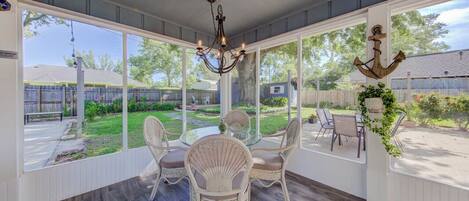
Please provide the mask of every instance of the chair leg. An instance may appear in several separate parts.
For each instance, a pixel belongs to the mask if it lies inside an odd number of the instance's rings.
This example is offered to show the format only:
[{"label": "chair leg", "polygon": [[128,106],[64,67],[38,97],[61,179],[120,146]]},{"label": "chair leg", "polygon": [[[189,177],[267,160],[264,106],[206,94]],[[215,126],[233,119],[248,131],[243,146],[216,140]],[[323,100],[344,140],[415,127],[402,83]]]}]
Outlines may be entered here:
[{"label": "chair leg", "polygon": [[358,149],[357,158],[360,158],[361,146],[361,141],[359,136],[358,143]]},{"label": "chair leg", "polygon": [[161,177],[161,172],[162,174],[161,167],[160,170],[155,181],[155,183],[152,189],[151,196],[150,194],[150,199],[148,200],[153,201],[156,195],[157,191],[160,181]]},{"label": "chair leg", "polygon": [[282,176],[281,181],[281,185],[284,197],[284,200],[286,201],[290,201],[289,195],[286,183],[285,173],[283,173]]},{"label": "chair leg", "polygon": [[339,144],[341,147],[342,144],[341,135],[338,135],[339,140]]},{"label": "chair leg", "polygon": [[363,150],[366,151],[366,136],[364,132],[364,130],[362,134],[363,142]]},{"label": "chair leg", "polygon": [[315,140],[317,140],[319,136],[320,135],[323,128],[321,127],[319,131],[318,132],[318,133],[315,138]]},{"label": "chair leg", "polygon": [[331,147],[331,153],[333,151],[333,147],[335,140],[335,132],[332,133]]}]

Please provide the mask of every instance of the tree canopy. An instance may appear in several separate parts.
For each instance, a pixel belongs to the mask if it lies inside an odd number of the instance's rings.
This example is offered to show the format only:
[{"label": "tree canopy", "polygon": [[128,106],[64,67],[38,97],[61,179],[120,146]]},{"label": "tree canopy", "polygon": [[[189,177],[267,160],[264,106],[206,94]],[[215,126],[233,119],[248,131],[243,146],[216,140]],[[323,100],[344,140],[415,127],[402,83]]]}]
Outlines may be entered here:
[{"label": "tree canopy", "polygon": [[[112,59],[108,54],[101,55],[97,57],[95,56],[93,51],[91,50],[87,50],[89,51],[78,51],[75,53],[77,58],[78,57],[82,57],[83,61],[83,63],[82,64],[84,68],[100,70],[111,71],[116,72],[120,74],[122,74],[123,66],[121,61],[114,62]],[[75,65],[75,59],[71,57],[65,57],[64,59],[67,66],[72,67],[76,66]],[[95,60],[98,59],[97,61]]]},{"label": "tree canopy", "polygon": [[39,34],[37,31],[38,28],[42,26],[48,26],[52,24],[62,25],[69,26],[64,19],[58,18],[53,16],[40,13],[32,11],[27,10],[23,12],[23,34],[25,38],[30,38]]},{"label": "tree canopy", "polygon": [[[355,68],[352,64],[355,57],[365,58],[366,40],[365,32],[366,28],[366,23],[334,31],[303,39],[304,85],[306,87],[316,87],[316,80],[320,79],[320,86],[321,90],[350,87],[336,81],[345,79],[346,75],[352,72]],[[405,52],[409,56],[439,52],[447,50],[449,46],[439,39],[445,36],[448,32],[445,24],[436,21],[438,14],[433,14],[423,15],[418,11],[411,11],[406,13],[400,14],[392,17],[392,24],[393,28],[392,37],[392,50],[394,54],[400,50]],[[293,75],[296,75],[296,43],[294,42],[288,44],[267,49],[261,52],[261,82],[273,82],[286,81],[287,70],[292,70]]]}]

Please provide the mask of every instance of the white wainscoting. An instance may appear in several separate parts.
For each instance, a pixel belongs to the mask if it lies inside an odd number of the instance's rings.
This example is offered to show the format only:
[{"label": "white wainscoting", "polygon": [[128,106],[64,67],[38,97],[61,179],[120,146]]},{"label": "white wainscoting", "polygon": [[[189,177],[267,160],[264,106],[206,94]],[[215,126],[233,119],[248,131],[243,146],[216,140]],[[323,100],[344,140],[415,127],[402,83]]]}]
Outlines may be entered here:
[{"label": "white wainscoting", "polygon": [[468,188],[452,186],[429,180],[405,174],[391,170],[389,177],[389,193],[390,201],[469,201],[469,190]]},{"label": "white wainscoting", "polygon": [[[71,197],[119,182],[139,175],[142,171],[152,160],[152,156],[146,147],[131,149],[127,151],[80,160],[43,169],[24,173],[21,178],[20,183],[20,199],[23,201],[52,201],[65,199]],[[0,184],[0,196],[2,191],[2,184]]]},{"label": "white wainscoting", "polygon": [[[351,194],[359,197],[366,198],[366,164],[361,163],[345,159],[314,151],[301,148],[296,150],[290,159],[287,170],[303,176],[310,179]],[[278,146],[277,143],[269,141],[263,141],[257,146]]]}]

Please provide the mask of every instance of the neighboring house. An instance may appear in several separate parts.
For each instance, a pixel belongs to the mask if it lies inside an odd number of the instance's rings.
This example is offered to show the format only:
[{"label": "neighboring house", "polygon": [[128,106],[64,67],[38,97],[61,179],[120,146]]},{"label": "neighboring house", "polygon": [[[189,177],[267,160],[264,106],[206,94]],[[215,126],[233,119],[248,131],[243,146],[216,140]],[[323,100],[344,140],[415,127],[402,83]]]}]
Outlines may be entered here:
[{"label": "neighboring house", "polygon": [[[469,91],[469,50],[458,50],[441,53],[413,56],[409,57],[401,63],[399,67],[390,75],[391,81],[391,85],[393,89],[406,89],[408,76],[411,78],[411,89],[456,89]],[[365,83],[366,79],[358,70],[350,73],[350,81],[355,84],[360,84]]]},{"label": "neighboring house", "polygon": [[[64,66],[42,65],[38,65],[30,67],[24,67],[24,83],[28,84],[37,85],[75,85],[77,76],[76,75],[76,68],[68,67]],[[84,69],[84,73],[85,85],[90,86],[95,86],[114,87],[123,86],[122,75],[112,71],[108,71],[91,69]],[[148,87],[144,83],[130,79],[128,79],[128,83],[129,87]]]},{"label": "neighboring house", "polygon": [[216,80],[209,80],[201,79],[194,83],[193,82],[191,89],[202,90],[209,90],[216,91],[218,88],[218,81]]}]

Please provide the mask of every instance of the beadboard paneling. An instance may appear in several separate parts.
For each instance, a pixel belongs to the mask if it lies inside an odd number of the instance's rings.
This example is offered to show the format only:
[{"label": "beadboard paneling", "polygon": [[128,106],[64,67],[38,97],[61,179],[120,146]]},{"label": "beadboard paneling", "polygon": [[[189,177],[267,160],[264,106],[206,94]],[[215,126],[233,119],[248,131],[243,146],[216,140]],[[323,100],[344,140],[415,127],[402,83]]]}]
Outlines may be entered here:
[{"label": "beadboard paneling", "polygon": [[465,188],[447,185],[433,181],[428,180],[421,178],[408,175],[397,172],[391,171],[389,179],[389,196],[391,201],[469,201],[469,188]]},{"label": "beadboard paneling", "polygon": [[[131,149],[127,151],[76,161],[39,170],[25,173],[21,178],[20,191],[23,201],[52,201],[65,199],[74,196],[116,183],[139,175],[142,171],[152,160],[152,156],[146,147]],[[4,184],[0,184],[0,201],[2,201],[3,188]]]}]

